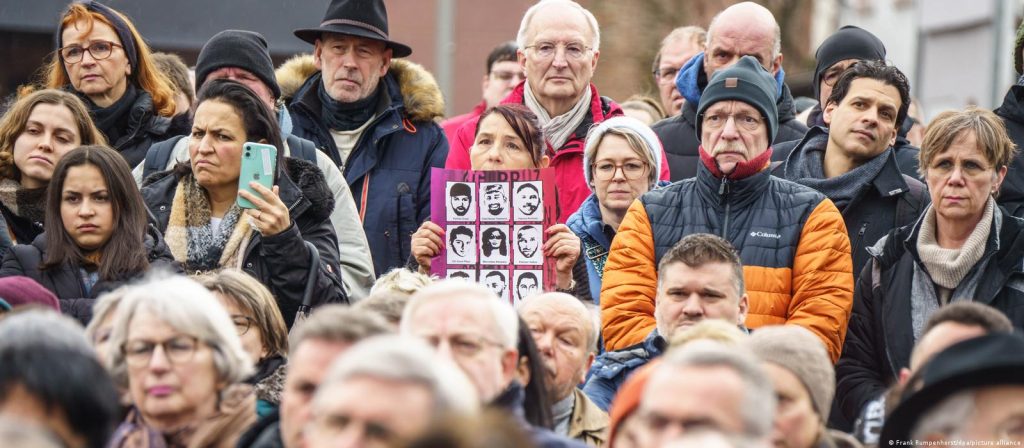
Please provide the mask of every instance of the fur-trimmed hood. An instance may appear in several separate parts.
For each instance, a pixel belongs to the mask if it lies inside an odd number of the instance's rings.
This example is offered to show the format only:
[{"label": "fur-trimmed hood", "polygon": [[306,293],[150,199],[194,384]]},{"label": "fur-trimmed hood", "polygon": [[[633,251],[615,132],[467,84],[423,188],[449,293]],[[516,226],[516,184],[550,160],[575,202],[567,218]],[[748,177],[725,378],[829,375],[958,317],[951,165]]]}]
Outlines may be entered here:
[{"label": "fur-trimmed hood", "polygon": [[[438,121],[444,117],[444,98],[437,83],[432,74],[420,65],[404,59],[392,59],[389,72],[398,82],[403,99],[406,116],[413,121]],[[289,59],[276,70],[275,75],[282,92],[281,98],[289,103],[310,76],[315,75],[318,71],[311,54],[300,54]]]}]

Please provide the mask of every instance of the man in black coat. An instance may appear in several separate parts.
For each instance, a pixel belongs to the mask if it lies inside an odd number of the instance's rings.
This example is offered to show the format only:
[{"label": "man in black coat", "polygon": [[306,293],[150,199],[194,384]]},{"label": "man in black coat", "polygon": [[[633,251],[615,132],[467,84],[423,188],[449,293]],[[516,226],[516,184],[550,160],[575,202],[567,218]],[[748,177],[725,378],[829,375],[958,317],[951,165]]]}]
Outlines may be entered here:
[{"label": "man in black coat", "polygon": [[910,101],[908,80],[897,68],[880,61],[860,61],[845,70],[834,83],[822,114],[823,126],[812,127],[802,140],[776,145],[775,150],[789,153],[787,160],[772,170],[775,175],[818,190],[830,198],[842,213],[851,243],[854,273],[860,273],[869,258],[866,249],[894,228],[913,223],[929,201],[925,186],[915,178],[901,173],[893,146],[900,125],[906,119]]},{"label": "man in black coat", "polygon": [[696,131],[698,103],[705,87],[714,72],[733,65],[743,56],[752,56],[775,77],[778,87],[776,99],[778,123],[778,131],[774,142],[782,142],[800,139],[807,132],[807,127],[796,119],[792,96],[784,82],[784,73],[782,69],[781,34],[777,23],[770,10],[751,2],[744,2],[725,9],[713,19],[707,33],[707,44],[705,52],[694,57],[683,67],[676,79],[676,86],[685,99],[681,114],[654,124],[653,129],[663,143],[669,164],[672,181],[694,177],[699,163],[698,149],[700,145]]},{"label": "man in black coat", "polygon": [[[1018,77],[1017,81],[1008,91],[1001,106],[994,111],[1003,121],[1010,139],[1016,144],[1018,150],[1024,146],[1024,22],[1018,30],[1014,52],[1014,64]],[[997,198],[999,205],[1003,206],[1009,214],[1019,217],[1024,217],[1024,174],[1024,157],[1019,150],[1013,161]]]}]

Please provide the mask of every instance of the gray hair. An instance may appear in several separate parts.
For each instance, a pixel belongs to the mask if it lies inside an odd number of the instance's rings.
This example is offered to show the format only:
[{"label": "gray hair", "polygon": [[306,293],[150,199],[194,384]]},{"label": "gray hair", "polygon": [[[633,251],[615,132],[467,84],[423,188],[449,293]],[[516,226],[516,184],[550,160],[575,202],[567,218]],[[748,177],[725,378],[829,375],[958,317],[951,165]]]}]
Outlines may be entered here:
[{"label": "gray hair", "polygon": [[584,327],[582,329],[584,337],[585,348],[585,353],[595,352],[597,345],[597,341],[598,331],[594,324],[593,315],[584,302],[569,294],[557,292],[548,292],[535,295],[526,299],[520,303],[517,309],[519,313],[523,313],[537,307],[542,307],[548,304],[555,305],[561,304],[573,308],[579,318],[583,321]]},{"label": "gray hair", "polygon": [[90,342],[95,342],[99,327],[106,318],[117,310],[123,298],[125,293],[130,286],[126,285],[109,292],[100,295],[93,305],[92,311],[93,313],[92,317],[85,329],[85,335]]},{"label": "gray hair", "polygon": [[357,344],[334,361],[324,381],[318,388],[313,400],[314,409],[320,408],[334,399],[330,394],[330,387],[353,378],[366,377],[421,385],[430,391],[434,402],[435,414],[455,413],[469,415],[473,414],[479,409],[479,402],[475,388],[463,372],[452,363],[437,356],[433,348],[417,338],[394,335],[384,335],[370,338]]},{"label": "gray hair", "polygon": [[912,439],[918,439],[922,440],[929,435],[941,434],[947,437],[957,437],[962,431],[965,425],[970,419],[973,414],[975,406],[975,390],[964,390],[947,397],[920,416],[910,433]]},{"label": "gray hair", "polygon": [[[6,448],[60,448],[65,446],[63,442],[54,433],[43,427],[21,419],[13,419],[0,417],[0,438]],[[76,410],[66,410],[72,413]]]},{"label": "gray hair", "polygon": [[129,327],[136,316],[142,313],[150,313],[177,331],[195,337],[210,347],[213,353],[214,365],[220,379],[230,384],[242,382],[253,372],[253,362],[243,348],[234,326],[227,312],[211,292],[195,281],[183,276],[165,277],[157,274],[131,286],[125,291],[113,327],[109,344],[109,369],[116,384],[122,387],[128,387],[127,367],[123,348],[128,338]]},{"label": "gray hair", "polygon": [[513,307],[506,301],[499,299],[494,292],[482,285],[458,280],[441,280],[421,290],[411,297],[410,301],[406,307],[400,324],[401,334],[406,335],[412,335],[413,317],[418,309],[423,303],[435,300],[454,298],[463,298],[473,300],[483,300],[486,304],[495,326],[494,334],[503,348],[516,350],[518,346],[519,317]]},{"label": "gray hair", "polygon": [[50,309],[35,308],[11,313],[0,321],[0,350],[30,347],[44,347],[64,349],[85,353],[95,357],[95,353],[80,324],[76,320]]},{"label": "gray hair", "polygon": [[[705,47],[712,39],[715,26],[722,13],[731,8],[736,6],[750,4],[758,7],[762,9],[772,17],[773,33],[773,38],[771,58],[773,60],[781,54],[781,41],[782,43],[781,29],[777,21],[771,11],[760,5],[749,1],[733,5],[715,15],[711,20],[707,30]],[[772,61],[764,61],[769,63]]]},{"label": "gray hair", "polygon": [[295,324],[289,342],[292,352],[296,351],[301,343],[310,339],[322,340],[332,342],[353,344],[369,337],[393,332],[383,317],[367,309],[354,308],[339,304],[332,304],[316,308],[307,320]]},{"label": "gray hair", "polygon": [[370,291],[371,294],[379,292],[385,292],[389,291],[404,294],[408,296],[433,283],[433,279],[429,276],[403,268],[395,268],[377,279]]},{"label": "gray hair", "polygon": [[773,384],[752,353],[745,349],[739,350],[733,347],[709,340],[700,340],[691,343],[677,350],[671,350],[665,355],[665,360],[655,373],[662,372],[670,373],[670,369],[710,367],[725,367],[731,369],[741,378],[745,389],[741,406],[741,415],[744,425],[743,435],[758,439],[769,437],[772,431],[773,419],[776,408],[776,398]]},{"label": "gray hair", "polygon": [[599,51],[600,43],[600,29],[597,21],[594,15],[588,10],[574,1],[570,0],[540,0],[526,11],[523,17],[518,31],[516,40],[517,44],[520,49],[525,49],[527,45],[527,32],[534,16],[543,8],[555,4],[561,4],[572,7],[583,14],[593,34],[593,41],[592,45],[594,52]]}]

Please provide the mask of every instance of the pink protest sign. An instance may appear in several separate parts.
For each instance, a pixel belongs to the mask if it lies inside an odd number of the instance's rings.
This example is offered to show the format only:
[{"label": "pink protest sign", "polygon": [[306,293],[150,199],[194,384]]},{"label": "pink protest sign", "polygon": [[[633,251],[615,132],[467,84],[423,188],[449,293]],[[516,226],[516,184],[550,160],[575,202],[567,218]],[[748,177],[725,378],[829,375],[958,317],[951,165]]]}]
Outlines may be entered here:
[{"label": "pink protest sign", "polygon": [[555,285],[554,259],[543,255],[543,245],[547,239],[544,230],[554,224],[557,212],[553,169],[541,169],[506,171],[470,171],[433,168],[431,192],[431,220],[445,230],[445,245],[439,256],[432,260],[431,273],[443,278],[465,278],[485,285],[501,297],[513,304],[534,293],[553,289]]}]

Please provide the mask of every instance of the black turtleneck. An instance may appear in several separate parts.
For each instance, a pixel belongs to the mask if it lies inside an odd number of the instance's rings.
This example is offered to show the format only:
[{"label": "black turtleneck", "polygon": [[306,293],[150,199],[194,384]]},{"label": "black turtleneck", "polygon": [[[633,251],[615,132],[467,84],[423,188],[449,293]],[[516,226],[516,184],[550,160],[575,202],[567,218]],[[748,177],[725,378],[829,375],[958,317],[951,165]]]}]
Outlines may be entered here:
[{"label": "black turtleneck", "polygon": [[83,99],[89,108],[92,117],[96,125],[112,145],[119,141],[130,128],[131,110],[138,98],[139,92],[133,84],[129,83],[123,95],[109,107],[103,108],[98,106],[84,94],[78,93],[79,97]]},{"label": "black turtleneck", "polygon": [[351,131],[357,129],[369,121],[376,111],[376,105],[383,88],[383,79],[373,93],[365,98],[349,103],[344,103],[334,100],[326,91],[322,81],[318,83],[318,95],[322,105],[322,118],[329,128],[336,131]]}]

